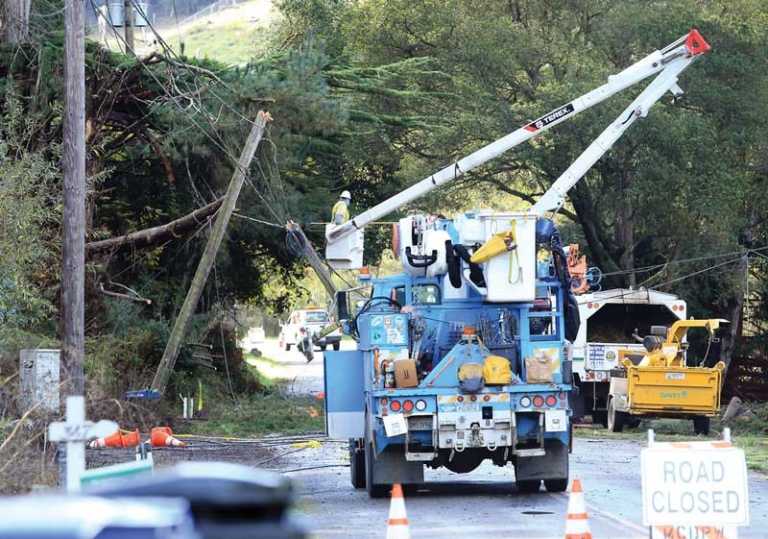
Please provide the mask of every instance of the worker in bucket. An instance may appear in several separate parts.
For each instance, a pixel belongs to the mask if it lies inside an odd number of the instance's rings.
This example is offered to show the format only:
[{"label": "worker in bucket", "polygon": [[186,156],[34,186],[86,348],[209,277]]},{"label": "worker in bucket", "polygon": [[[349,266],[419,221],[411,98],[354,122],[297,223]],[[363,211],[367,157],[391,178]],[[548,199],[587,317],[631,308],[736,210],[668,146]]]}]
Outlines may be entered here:
[{"label": "worker in bucket", "polygon": [[333,224],[340,225],[349,220],[349,209],[348,209],[351,199],[351,195],[348,190],[344,190],[340,195],[339,200],[332,208],[332,215],[331,219]]}]

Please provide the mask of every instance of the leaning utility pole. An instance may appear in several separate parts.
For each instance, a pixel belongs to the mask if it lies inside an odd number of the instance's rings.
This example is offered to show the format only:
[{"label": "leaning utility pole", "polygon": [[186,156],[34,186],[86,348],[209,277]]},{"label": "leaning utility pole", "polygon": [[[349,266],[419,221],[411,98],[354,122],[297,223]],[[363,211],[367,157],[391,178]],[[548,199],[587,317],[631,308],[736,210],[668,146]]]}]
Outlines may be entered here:
[{"label": "leaning utility pole", "polygon": [[63,363],[66,381],[71,395],[84,395],[84,285],[85,199],[86,184],[85,171],[85,60],[84,37],[84,2],[80,0],[65,0],[65,61],[64,65],[65,87],[65,107],[63,127],[63,153],[64,193],[61,300],[63,323]]},{"label": "leaning utility pole", "polygon": [[173,369],[191,317],[196,308],[225,233],[247,173],[256,150],[261,140],[266,124],[271,118],[268,113],[260,111],[247,139],[232,177],[221,207],[218,212],[216,220],[186,297],[173,328],[151,387],[163,394]]}]

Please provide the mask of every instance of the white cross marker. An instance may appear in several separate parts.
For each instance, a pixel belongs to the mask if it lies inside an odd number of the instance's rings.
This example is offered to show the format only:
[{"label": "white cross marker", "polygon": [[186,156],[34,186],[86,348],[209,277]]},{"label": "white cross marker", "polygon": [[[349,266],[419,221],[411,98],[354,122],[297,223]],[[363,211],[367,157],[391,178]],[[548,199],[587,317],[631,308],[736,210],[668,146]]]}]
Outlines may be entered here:
[{"label": "white cross marker", "polygon": [[96,423],[85,420],[85,402],[83,396],[68,396],[66,402],[66,422],[54,422],[49,425],[49,440],[56,442],[66,442],[66,486],[68,492],[76,492],[80,490],[80,478],[85,468],[85,442],[92,438],[108,436],[118,430],[118,424],[113,421],[103,420]]}]

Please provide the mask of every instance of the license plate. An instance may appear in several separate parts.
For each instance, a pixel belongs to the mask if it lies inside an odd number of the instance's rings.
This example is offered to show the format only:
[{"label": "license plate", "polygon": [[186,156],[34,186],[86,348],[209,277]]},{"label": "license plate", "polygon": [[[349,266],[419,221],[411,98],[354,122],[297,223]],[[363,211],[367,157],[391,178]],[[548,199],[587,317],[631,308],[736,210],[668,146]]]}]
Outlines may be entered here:
[{"label": "license plate", "polygon": [[546,432],[563,432],[567,430],[567,418],[565,410],[547,410],[545,413],[545,428]]},{"label": "license plate", "polygon": [[463,413],[480,412],[480,403],[476,402],[447,402],[443,403],[438,403],[438,412],[458,412]]},{"label": "license plate", "polygon": [[683,373],[666,373],[665,377],[666,377],[667,380],[684,380],[685,378],[685,374]]}]

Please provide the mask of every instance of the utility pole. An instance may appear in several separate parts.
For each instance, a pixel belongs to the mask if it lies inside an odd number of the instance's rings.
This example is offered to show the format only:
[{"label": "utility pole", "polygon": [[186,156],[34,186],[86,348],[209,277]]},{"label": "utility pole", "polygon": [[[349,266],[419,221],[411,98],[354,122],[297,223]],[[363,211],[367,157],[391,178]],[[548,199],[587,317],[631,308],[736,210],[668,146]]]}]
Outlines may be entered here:
[{"label": "utility pole", "polygon": [[151,388],[163,393],[173,370],[182,342],[188,328],[190,319],[197,306],[222,241],[252,160],[263,135],[267,122],[271,120],[270,114],[260,111],[243,148],[211,233],[184,302],[178,315],[151,386]]},{"label": "utility pole", "polygon": [[61,300],[63,323],[63,362],[66,380],[69,386],[69,393],[73,395],[84,395],[84,287],[85,203],[86,180],[85,173],[85,60],[84,37],[84,0],[65,0],[65,63],[64,67],[65,85],[65,107],[63,127],[63,151],[64,197],[62,253],[62,286]]},{"label": "utility pole", "polygon": [[124,15],[123,19],[124,33],[127,51],[125,52],[128,54],[135,55],[134,36],[133,5],[132,0],[124,0]]}]

